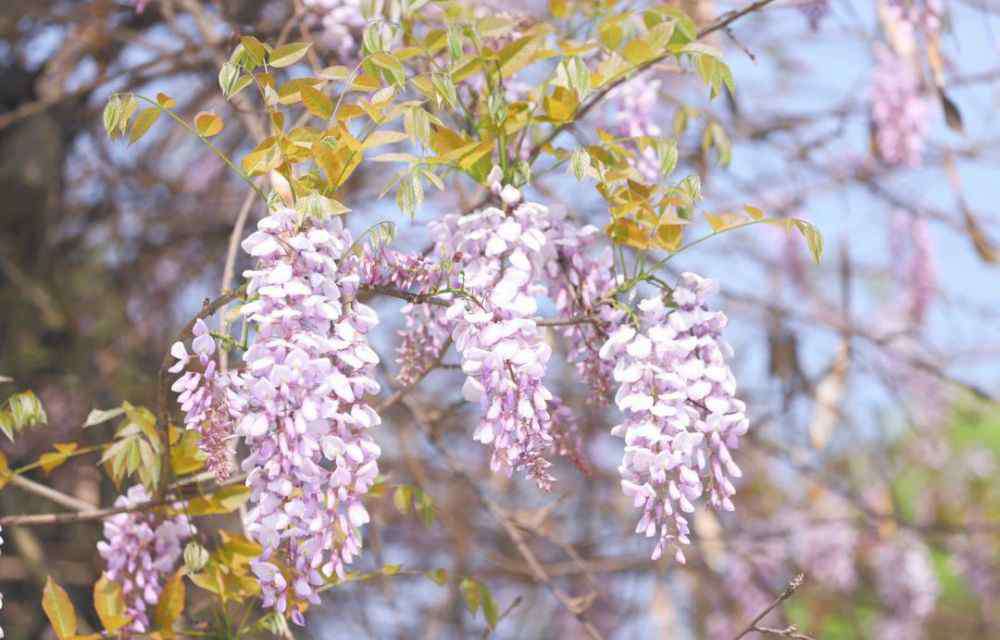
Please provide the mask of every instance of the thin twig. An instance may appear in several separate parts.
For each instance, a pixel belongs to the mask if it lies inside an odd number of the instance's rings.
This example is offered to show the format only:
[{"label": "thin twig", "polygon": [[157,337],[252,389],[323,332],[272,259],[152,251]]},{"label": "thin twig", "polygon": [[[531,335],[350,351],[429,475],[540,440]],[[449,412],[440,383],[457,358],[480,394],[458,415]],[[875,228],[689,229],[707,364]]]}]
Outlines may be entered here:
[{"label": "thin twig", "polygon": [[752,620],[733,640],[739,640],[751,632],[762,632],[756,625],[763,620],[768,614],[793,595],[801,585],[804,579],[804,574],[800,573],[793,578],[775,600]]}]

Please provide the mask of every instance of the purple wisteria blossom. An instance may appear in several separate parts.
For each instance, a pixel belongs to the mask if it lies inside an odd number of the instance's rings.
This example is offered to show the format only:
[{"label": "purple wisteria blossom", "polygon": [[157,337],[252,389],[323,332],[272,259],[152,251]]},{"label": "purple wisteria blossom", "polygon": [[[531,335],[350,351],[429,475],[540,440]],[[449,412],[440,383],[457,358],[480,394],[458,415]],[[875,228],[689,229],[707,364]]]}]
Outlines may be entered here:
[{"label": "purple wisteria blossom", "polygon": [[[107,564],[105,576],[121,586],[126,606],[126,614],[132,621],[124,628],[127,633],[144,634],[150,630],[149,608],[157,603],[166,577],[180,560],[184,542],[196,532],[186,515],[180,515],[166,518],[152,511],[131,511],[112,516],[104,521],[104,539],[96,545],[98,552]],[[135,485],[115,501],[115,507],[135,507],[151,499],[142,485]]]},{"label": "purple wisteria blossom", "polygon": [[303,4],[308,12],[307,18],[312,27],[320,29],[319,42],[337,53],[339,59],[343,61],[351,60],[357,57],[358,41],[356,37],[364,28],[367,22],[362,11],[362,0],[303,0]]},{"label": "purple wisteria blossom", "polygon": [[555,301],[559,317],[565,319],[594,318],[597,322],[581,322],[565,325],[559,329],[568,342],[567,357],[589,389],[588,401],[598,404],[604,404],[610,401],[613,391],[612,372],[615,364],[599,356],[600,347],[607,338],[608,328],[617,326],[624,318],[624,313],[611,305],[611,297],[618,283],[614,276],[612,249],[602,242],[603,234],[593,225],[581,226],[566,218],[555,221],[547,236],[556,249],[556,258],[545,263],[549,296]]},{"label": "purple wisteria blossom", "polygon": [[902,212],[896,212],[892,217],[890,244],[894,274],[905,295],[904,307],[909,321],[914,325],[923,325],[936,293],[937,283],[937,272],[934,256],[934,247],[927,219]]},{"label": "purple wisteria blossom", "polygon": [[[620,135],[627,138],[658,138],[664,134],[657,121],[656,106],[661,103],[658,97],[661,81],[646,77],[633,79],[622,84],[615,92],[613,97],[615,108],[614,123]],[[637,171],[648,181],[655,182],[659,181],[661,163],[653,147],[645,144],[640,144],[637,157],[631,162]]]},{"label": "purple wisteria blossom", "polygon": [[[215,359],[216,344],[203,320],[198,319],[193,328],[192,354],[188,353],[183,342],[174,342],[170,353],[178,361],[168,370],[172,373],[186,372],[170,387],[179,395],[177,399],[184,414],[184,423],[187,428],[196,430],[200,434],[199,447],[206,455],[206,466],[221,481],[232,475],[233,467],[227,442],[234,434],[234,425],[241,419],[246,403],[239,389],[240,381],[238,376],[220,372]],[[192,360],[198,360],[201,370],[187,370]]]},{"label": "purple wisteria blossom", "polygon": [[925,621],[934,611],[940,590],[940,586],[933,566],[930,552],[924,543],[911,534],[902,532],[873,548],[872,563],[875,575],[875,581],[880,600],[887,612],[876,624],[875,638],[904,638],[918,640],[925,635]]},{"label": "purple wisteria blossom", "polygon": [[549,405],[552,395],[542,381],[552,351],[534,320],[538,306],[536,298],[546,292],[541,280],[546,261],[552,257],[553,248],[546,240],[545,230],[549,227],[548,209],[540,204],[524,202],[518,189],[500,184],[495,172],[490,183],[505,208],[489,207],[465,216],[450,214],[432,227],[438,255],[452,256],[461,266],[452,277],[452,286],[466,293],[455,297],[445,316],[453,327],[453,339],[462,359],[462,368],[467,377],[462,391],[467,400],[480,403],[483,413],[473,438],[494,448],[490,467],[509,476],[516,470],[523,470],[547,491],[552,483],[547,456],[553,446]]},{"label": "purple wisteria blossom", "polygon": [[640,303],[639,327],[624,324],[615,330],[601,349],[601,357],[615,361],[614,378],[619,385],[614,401],[625,414],[625,420],[613,428],[611,434],[625,438],[626,446],[620,471],[623,492],[644,512],[635,531],[648,537],[659,536],[652,557],[657,560],[669,544],[675,548],[677,561],[685,561],[679,544],[689,544],[688,515],[695,510],[694,503],[707,492],[709,503],[715,508],[730,511],[734,509],[731,497],[736,492],[731,480],[742,475],[730,454],[749,427],[744,403],[735,397],[735,380],[726,362],[732,348],[720,338],[727,321],[725,314],[707,309],[704,299],[714,290],[714,283],[691,273],[685,273],[671,295],[675,308],[668,307],[662,297],[647,298]]},{"label": "purple wisteria blossom", "polygon": [[251,450],[242,464],[251,490],[252,507],[247,515],[247,533],[263,547],[263,554],[250,565],[261,584],[263,603],[303,624],[305,602],[319,603],[318,589],[334,576],[344,577],[345,567],[362,551],[361,527],[371,519],[361,499],[376,480],[380,449],[368,433],[381,419],[364,398],[380,391],[373,372],[379,357],[369,345],[367,334],[379,322],[375,312],[355,299],[360,280],[359,257],[350,251],[351,237],[338,218],[325,223],[301,222],[295,210],[273,211],[243,243],[243,248],[257,260],[256,268],[243,274],[248,278],[248,295],[255,297],[242,311],[256,327],[256,339],[245,355],[246,370],[242,377],[249,405],[238,428]]},{"label": "purple wisteria blossom", "polygon": [[921,92],[918,71],[909,60],[898,55],[882,44],[877,44],[875,48],[876,64],[871,87],[872,119],[875,147],[880,158],[887,164],[915,167],[921,163],[928,126],[929,104]]},{"label": "purple wisteria blossom", "polygon": [[808,22],[811,30],[817,31],[820,25],[830,12],[830,0],[803,0],[796,5],[799,11],[804,15]]}]

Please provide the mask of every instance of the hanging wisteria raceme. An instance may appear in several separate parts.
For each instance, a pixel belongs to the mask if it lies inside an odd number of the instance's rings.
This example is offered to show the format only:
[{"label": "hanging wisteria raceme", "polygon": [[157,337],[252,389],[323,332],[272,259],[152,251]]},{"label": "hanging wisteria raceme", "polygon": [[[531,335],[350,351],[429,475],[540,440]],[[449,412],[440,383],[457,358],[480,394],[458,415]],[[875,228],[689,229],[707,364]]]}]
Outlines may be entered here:
[{"label": "hanging wisteria raceme", "polygon": [[[656,107],[661,103],[658,97],[661,81],[657,79],[650,79],[648,76],[642,79],[636,79],[623,83],[616,89],[613,97],[615,105],[614,123],[620,135],[627,138],[648,139],[660,138],[664,133],[657,122]],[[659,179],[661,162],[653,146],[649,145],[650,139],[635,143],[639,150],[637,157],[632,160],[633,167],[648,181],[655,183]]]},{"label": "hanging wisteria raceme", "polygon": [[238,375],[230,375],[220,372],[215,358],[216,344],[203,320],[198,319],[193,327],[192,354],[188,353],[183,342],[175,342],[171,349],[171,355],[178,360],[169,370],[173,374],[188,368],[192,360],[197,359],[201,367],[201,371],[187,370],[172,386],[172,390],[178,394],[178,401],[184,414],[184,423],[187,428],[196,430],[199,434],[199,447],[206,455],[206,466],[221,481],[232,475],[233,465],[227,442],[234,434],[235,425],[242,417],[246,404],[240,388],[241,381]]},{"label": "hanging wisteria raceme", "polygon": [[885,45],[877,44],[875,48],[876,67],[873,73],[871,90],[872,118],[875,146],[880,158],[887,164],[915,167],[920,165],[929,123],[929,104],[921,92],[919,76],[911,61],[896,54]]},{"label": "hanging wisteria raceme", "polygon": [[353,60],[357,56],[358,43],[357,39],[367,22],[362,10],[362,0],[303,0],[303,4],[309,13],[308,17],[312,25],[320,30],[319,41],[335,52],[341,61]]},{"label": "hanging wisteria raceme", "polygon": [[450,214],[432,226],[437,256],[450,256],[456,267],[451,276],[450,287],[463,290],[463,295],[455,296],[445,316],[453,327],[453,339],[462,359],[462,370],[467,376],[462,392],[468,401],[479,402],[483,412],[474,439],[493,448],[491,468],[509,476],[516,470],[524,470],[542,489],[549,489],[552,481],[547,457],[553,446],[549,405],[552,395],[542,382],[551,351],[534,319],[538,308],[536,298],[546,292],[541,280],[545,263],[553,256],[553,247],[546,242],[545,230],[549,227],[549,211],[540,204],[523,202],[520,192],[510,185],[500,186],[498,170],[490,176],[491,189],[501,201],[503,208],[489,207],[465,216]]},{"label": "hanging wisteria raceme", "polygon": [[940,30],[942,22],[943,8],[940,0],[887,0],[886,7],[887,19],[905,25],[910,28],[921,31],[926,35],[934,34]]},{"label": "hanging wisteria raceme", "polygon": [[256,269],[246,272],[249,295],[257,298],[244,306],[243,312],[256,327],[257,336],[245,355],[244,383],[249,403],[239,429],[251,451],[241,466],[248,474],[252,506],[246,518],[247,533],[263,547],[263,554],[250,565],[261,584],[263,602],[303,625],[305,602],[319,603],[317,589],[334,576],[345,576],[345,567],[362,551],[361,527],[370,520],[362,500],[377,476],[380,450],[368,431],[381,420],[364,398],[380,390],[373,373],[379,357],[368,343],[367,333],[379,322],[375,311],[355,300],[360,281],[359,257],[350,251],[352,237],[337,218],[323,224],[310,220],[301,223],[297,212],[285,209],[273,212],[258,223],[258,229],[243,242],[244,249],[257,260]]},{"label": "hanging wisteria raceme", "polygon": [[639,327],[624,323],[611,334],[601,350],[601,357],[615,361],[614,380],[620,384],[614,400],[626,419],[612,429],[612,434],[625,438],[626,446],[620,471],[622,490],[644,512],[635,531],[648,537],[659,536],[652,557],[658,559],[667,546],[675,547],[677,561],[685,561],[679,545],[689,543],[688,515],[695,510],[694,503],[707,492],[710,505],[728,511],[735,509],[731,499],[736,490],[731,481],[742,473],[729,454],[749,428],[744,403],[735,397],[736,383],[726,361],[732,350],[720,337],[727,322],[725,314],[707,309],[705,299],[714,290],[714,282],[686,272],[670,297],[676,308],[668,307],[660,296],[648,298],[639,303]]},{"label": "hanging wisteria raceme", "polygon": [[[196,532],[187,515],[164,517],[153,511],[136,510],[117,514],[106,519],[103,526],[104,538],[97,546],[98,552],[108,565],[104,575],[121,586],[129,623],[125,628],[127,633],[143,634],[151,630],[149,609],[157,604],[167,575],[174,570],[182,554],[183,544]],[[115,501],[114,507],[134,508],[151,499],[143,485],[135,485]]]},{"label": "hanging wisteria raceme", "polygon": [[[400,368],[395,379],[405,387],[416,383],[438,363],[449,343],[452,327],[445,317],[444,307],[422,302],[410,302],[400,309],[406,323],[405,329],[399,331],[400,341],[396,361]],[[431,295],[441,286],[448,269],[446,265],[428,258],[403,253],[380,244],[366,244],[364,251],[362,280],[365,284],[371,286],[388,286],[420,295]]]},{"label": "hanging wisteria raceme", "polygon": [[820,25],[830,12],[830,0],[802,0],[796,5],[799,10],[806,18],[810,27],[813,31],[817,31]]},{"label": "hanging wisteria raceme", "polygon": [[892,538],[875,547],[872,551],[872,563],[874,570],[876,587],[882,603],[889,613],[876,622],[874,636],[880,638],[904,638],[918,640],[926,635],[925,621],[934,611],[940,590],[940,586],[933,564],[930,551],[922,541],[907,532],[901,532]]},{"label": "hanging wisteria raceme", "polygon": [[555,302],[559,317],[567,320],[591,318],[594,322],[575,322],[561,327],[560,331],[567,341],[568,359],[574,366],[580,378],[589,387],[588,401],[598,404],[609,402],[613,391],[612,372],[615,364],[600,357],[599,352],[610,328],[617,326],[626,315],[611,304],[612,295],[618,283],[613,276],[614,270],[612,249],[602,242],[603,234],[593,225],[581,226],[565,217],[554,221],[548,235],[549,242],[555,247],[556,257],[545,264],[549,295]]},{"label": "hanging wisteria raceme", "polygon": [[893,214],[890,232],[890,247],[894,274],[905,295],[904,309],[909,322],[917,326],[923,325],[935,295],[937,283],[934,248],[926,218],[914,216],[905,212],[898,211]]}]

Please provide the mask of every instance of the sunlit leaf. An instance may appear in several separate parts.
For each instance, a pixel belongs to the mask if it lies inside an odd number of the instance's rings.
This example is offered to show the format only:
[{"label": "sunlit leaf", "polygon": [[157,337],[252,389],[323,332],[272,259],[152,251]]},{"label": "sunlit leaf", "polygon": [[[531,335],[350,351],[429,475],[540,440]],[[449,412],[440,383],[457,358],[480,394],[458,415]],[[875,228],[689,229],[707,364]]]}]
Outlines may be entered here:
[{"label": "sunlit leaf", "polygon": [[173,109],[176,105],[176,101],[168,95],[162,92],[158,92],[156,96],[157,103],[164,109]]},{"label": "sunlit leaf", "polygon": [[132,144],[142,138],[159,117],[160,109],[154,107],[150,107],[140,111],[129,129],[129,143]]},{"label": "sunlit leaf", "polygon": [[199,135],[207,138],[212,137],[218,134],[223,130],[224,124],[220,116],[213,112],[203,111],[197,114],[194,119],[195,127]]},{"label": "sunlit leaf", "polygon": [[9,466],[6,456],[0,450],[0,489],[3,489],[9,482],[12,475]]},{"label": "sunlit leaf", "polygon": [[183,577],[183,571],[179,570],[173,574],[164,585],[157,602],[153,617],[155,627],[166,631],[170,631],[183,612],[186,600],[186,589]]},{"label": "sunlit leaf", "polygon": [[309,113],[324,120],[328,120],[332,114],[333,110],[333,102],[329,96],[307,84],[302,84],[299,88],[302,97],[302,101]]},{"label": "sunlit leaf", "polygon": [[299,61],[307,52],[311,44],[304,42],[294,42],[276,48],[270,53],[268,61],[271,66],[279,68],[289,67]]},{"label": "sunlit leaf", "polygon": [[218,489],[213,493],[205,496],[201,496],[190,500],[187,506],[186,513],[192,516],[231,513],[247,502],[251,493],[248,487],[241,485],[232,485]]},{"label": "sunlit leaf", "polygon": [[806,220],[795,218],[793,221],[794,226],[802,235],[806,242],[815,263],[819,264],[822,258],[824,246],[823,245],[823,239],[821,234],[816,227]]},{"label": "sunlit leaf", "polygon": [[93,594],[94,605],[99,618],[106,631],[112,634],[128,624],[130,619],[126,612],[126,607],[122,592],[121,584],[108,579],[106,575],[102,576],[94,585]]},{"label": "sunlit leaf", "polygon": [[59,640],[68,640],[76,636],[77,624],[77,615],[74,607],[65,590],[48,576],[43,592],[42,607],[51,624],[56,635]]},{"label": "sunlit leaf", "polygon": [[83,425],[84,429],[85,428],[97,425],[118,417],[124,413],[124,409],[120,407],[106,410],[94,409],[90,411]]},{"label": "sunlit leaf", "polygon": [[58,443],[54,445],[56,451],[42,454],[39,458],[39,462],[43,470],[47,473],[64,464],[79,447],[78,443]]}]

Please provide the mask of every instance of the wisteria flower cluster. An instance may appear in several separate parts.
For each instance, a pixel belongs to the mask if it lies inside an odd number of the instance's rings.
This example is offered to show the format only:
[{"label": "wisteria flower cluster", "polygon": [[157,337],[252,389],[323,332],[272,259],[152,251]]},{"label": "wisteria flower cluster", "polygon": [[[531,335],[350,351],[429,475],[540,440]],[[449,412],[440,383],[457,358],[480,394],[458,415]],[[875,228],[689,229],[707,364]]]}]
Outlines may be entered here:
[{"label": "wisteria flower cluster", "polygon": [[552,483],[547,456],[553,445],[552,420],[548,405],[553,396],[542,381],[552,352],[534,318],[538,308],[537,297],[546,291],[540,279],[546,261],[552,256],[552,247],[547,243],[548,209],[535,203],[523,202],[520,192],[509,185],[501,187],[495,175],[492,184],[505,209],[490,207],[466,216],[448,215],[431,229],[437,241],[437,254],[460,257],[461,270],[456,270],[452,284],[463,289],[465,295],[455,297],[445,316],[453,327],[453,339],[462,359],[462,370],[467,376],[463,390],[466,399],[480,403],[483,413],[473,438],[493,448],[491,468],[509,475],[523,468],[542,488],[548,489]]},{"label": "wisteria flower cluster", "polygon": [[804,0],[797,5],[799,10],[806,18],[810,27],[813,31],[817,30],[822,22],[830,12],[830,0]]},{"label": "wisteria flower cluster", "polygon": [[921,92],[919,75],[909,60],[903,58],[884,45],[878,44],[875,49],[876,64],[872,79],[871,96],[875,146],[881,159],[888,164],[915,167],[920,165],[929,123],[929,104]]},{"label": "wisteria flower cluster", "polygon": [[881,600],[889,610],[889,614],[877,622],[876,636],[882,638],[921,638],[925,636],[924,622],[934,611],[940,591],[940,587],[929,550],[920,540],[909,534],[902,533],[875,548],[873,558],[876,586]]},{"label": "wisteria flower cluster", "polygon": [[380,449],[368,433],[381,419],[364,398],[380,391],[373,375],[378,356],[368,343],[367,334],[379,322],[375,312],[355,299],[360,281],[357,257],[350,253],[351,236],[339,221],[300,224],[299,215],[291,209],[272,212],[243,243],[244,249],[258,260],[255,269],[245,273],[252,301],[242,311],[256,327],[257,336],[245,355],[246,370],[241,381],[249,404],[238,428],[251,450],[243,462],[253,506],[247,515],[247,531],[263,548],[263,554],[250,566],[262,585],[264,605],[290,614],[295,622],[304,624],[302,611],[292,601],[318,602],[317,589],[334,576],[345,576],[345,566],[361,552],[361,528],[370,518],[361,499],[376,480]]},{"label": "wisteria flower cluster", "polygon": [[[643,139],[658,138],[664,134],[657,120],[656,106],[661,103],[658,97],[661,80],[647,78],[642,81],[634,81],[622,84],[615,92],[615,111],[614,122],[621,136],[628,138]],[[640,153],[633,161],[633,165],[647,181],[656,182],[660,174],[660,161],[654,147],[642,143]]]},{"label": "wisteria flower cluster", "polygon": [[366,339],[379,318],[356,298],[360,287],[388,287],[412,296],[398,354],[401,382],[412,385],[436,365],[452,342],[460,355],[466,399],[480,404],[481,416],[472,438],[491,447],[491,469],[506,475],[523,472],[545,490],[552,488],[551,457],[560,454],[585,469],[576,417],[550,391],[544,381],[552,350],[537,320],[540,299],[549,296],[562,319],[559,330],[569,339],[569,360],[592,390],[594,402],[608,401],[617,382],[616,402],[627,418],[611,432],[626,439],[622,488],[645,512],[637,530],[659,538],[652,557],[659,557],[666,545],[688,543],[687,516],[704,493],[715,508],[732,510],[733,480],[741,474],[730,454],[749,424],[727,364],[729,348],[720,338],[726,317],[704,306],[713,283],[688,273],[671,295],[672,308],[659,296],[642,301],[640,326],[634,328],[614,298],[621,280],[613,275],[611,249],[598,247],[599,231],[525,199],[494,170],[488,182],[497,204],[465,215],[450,214],[431,224],[434,250],[426,256],[407,255],[380,244],[357,246],[339,220],[321,223],[284,208],[270,213],[242,246],[257,262],[249,272],[244,316],[256,329],[242,368],[222,375],[215,363],[216,343],[203,321],[195,322],[190,354],[182,343],[174,344],[175,372],[185,371],[175,384],[187,427],[198,430],[212,469],[221,477],[229,473],[227,439],[241,436],[251,452],[241,463],[252,493],[246,531],[264,550],[250,566],[262,586],[263,603],[303,624],[305,604],[318,602],[318,590],[361,552],[361,527],[370,520],[362,499],[377,478],[380,449],[368,433],[381,419],[365,398],[380,391],[373,372],[379,358]]},{"label": "wisteria flower cluster", "polygon": [[[182,341],[174,343],[170,353],[178,361],[168,370],[172,373],[184,372],[171,387],[178,395],[178,401],[184,414],[184,423],[187,428],[196,430],[200,436],[200,447],[206,455],[206,465],[220,481],[232,475],[233,466],[226,441],[234,435],[234,425],[242,416],[246,403],[238,388],[238,378],[221,373],[215,360],[216,344],[205,322],[199,318],[193,326],[192,354],[188,353]],[[202,370],[198,371],[188,369],[194,357],[198,360]]]},{"label": "wisteria flower cluster", "polygon": [[744,403],[735,396],[736,383],[726,361],[732,350],[720,337],[727,320],[723,313],[709,310],[704,302],[715,284],[692,273],[685,273],[670,297],[675,307],[668,306],[662,297],[647,298],[640,303],[639,327],[625,322],[612,333],[601,349],[601,356],[615,361],[614,378],[619,384],[614,401],[625,414],[625,420],[613,428],[611,434],[625,438],[626,450],[620,468],[622,489],[643,512],[636,531],[649,537],[659,536],[652,557],[657,559],[669,544],[676,549],[675,557],[682,563],[685,556],[678,545],[690,543],[688,516],[695,510],[694,502],[707,493],[711,506],[728,511],[735,509],[731,499],[735,491],[732,479],[742,476],[730,453],[749,428]]},{"label": "wisteria flower cluster", "polygon": [[554,300],[559,317],[568,319],[586,317],[593,318],[596,322],[577,322],[564,325],[559,329],[567,342],[567,358],[574,366],[581,380],[588,386],[590,393],[588,397],[593,403],[604,404],[610,402],[613,391],[613,363],[600,357],[600,347],[607,338],[605,327],[614,326],[622,320],[624,313],[612,304],[613,295],[620,282],[614,275],[612,249],[601,242],[601,231],[592,225],[579,225],[566,218],[554,222],[549,235],[556,252],[555,259],[546,262],[546,274],[550,299]]},{"label": "wisteria flower cluster", "polygon": [[927,219],[896,211],[892,219],[890,245],[893,260],[894,274],[905,295],[904,308],[910,322],[918,326],[923,324],[935,297],[937,284],[937,272],[934,254],[934,248]]},{"label": "wisteria flower cluster", "polygon": [[[167,518],[154,512],[133,510],[112,516],[104,521],[104,539],[96,545],[98,552],[106,562],[105,577],[120,584],[126,607],[126,615],[131,619],[124,631],[141,635],[151,630],[148,608],[157,603],[166,577],[174,568],[182,555],[183,544],[195,531],[187,516],[182,514]],[[151,498],[142,485],[135,485],[115,501],[115,507],[134,509]]]},{"label": "wisteria flower cluster", "polygon": [[303,0],[303,4],[307,10],[312,23],[320,29],[319,41],[335,52],[341,61],[351,60],[356,57],[358,45],[356,37],[366,25],[366,20],[362,11],[362,0]]}]

